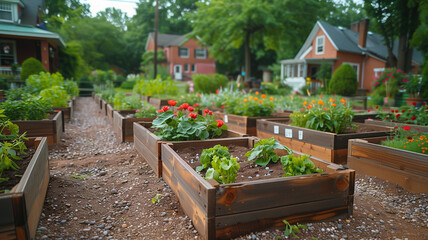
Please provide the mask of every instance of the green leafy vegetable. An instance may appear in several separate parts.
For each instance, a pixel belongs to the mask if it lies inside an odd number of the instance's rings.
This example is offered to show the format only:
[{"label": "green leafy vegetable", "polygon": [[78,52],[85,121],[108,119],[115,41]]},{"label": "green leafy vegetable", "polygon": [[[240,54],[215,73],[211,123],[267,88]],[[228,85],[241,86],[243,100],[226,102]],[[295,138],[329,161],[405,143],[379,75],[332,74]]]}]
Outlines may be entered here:
[{"label": "green leafy vegetable", "polygon": [[299,157],[297,157],[292,154],[289,155],[281,157],[281,163],[286,166],[282,169],[286,172],[282,177],[295,176],[308,174],[317,173],[321,173],[324,171],[320,169],[315,167],[315,164],[311,161],[307,155],[303,155]]},{"label": "green leafy vegetable", "polygon": [[280,149],[285,150],[289,153],[293,152],[288,148],[279,143],[280,142],[274,139],[275,138],[271,138],[269,139],[262,139],[258,142],[256,143],[254,148],[250,151],[244,155],[248,157],[248,161],[255,159],[254,163],[261,166],[265,166],[271,162],[275,163],[279,160],[279,156],[273,151],[276,149]]},{"label": "green leafy vegetable", "polygon": [[283,221],[283,222],[286,226],[286,228],[284,232],[284,236],[287,237],[290,235],[292,235],[297,238],[300,238],[296,235],[300,233],[300,229],[307,229],[307,227],[308,226],[299,224],[293,225],[291,225],[288,221],[284,220]]},{"label": "green leafy vegetable", "polygon": [[211,160],[212,162],[214,156],[217,156],[221,158],[223,157],[230,158],[230,154],[227,147],[221,146],[222,145],[217,145],[212,148],[206,149],[204,149],[200,157],[200,163],[203,165],[201,166],[196,167],[196,171],[199,172],[205,169],[207,169],[211,167]]},{"label": "green leafy vegetable", "polygon": [[237,172],[240,167],[238,162],[236,158],[224,157],[215,156],[214,155],[212,163],[211,161],[212,168],[209,168],[206,173],[205,179],[213,179],[217,181],[218,183],[223,184],[227,184],[235,182],[236,176],[237,176]]}]

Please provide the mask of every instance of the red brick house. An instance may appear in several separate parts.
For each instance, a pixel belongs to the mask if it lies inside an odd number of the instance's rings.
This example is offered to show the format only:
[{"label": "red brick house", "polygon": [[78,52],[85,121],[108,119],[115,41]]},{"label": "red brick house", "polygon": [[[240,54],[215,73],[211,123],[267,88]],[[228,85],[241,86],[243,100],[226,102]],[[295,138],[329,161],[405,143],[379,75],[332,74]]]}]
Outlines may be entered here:
[{"label": "red brick house", "polygon": [[[173,76],[173,79],[180,80],[190,80],[191,78],[192,74],[211,74],[216,73],[215,59],[209,58],[209,53],[206,47],[200,45],[196,39],[186,39],[185,35],[162,34],[158,34],[158,49],[163,49],[167,63],[166,64],[169,69],[169,73]],[[154,33],[150,33],[146,43],[146,51],[154,51]]]},{"label": "red brick house", "polygon": [[66,46],[64,42],[58,34],[47,31],[41,19],[41,15],[44,11],[44,0],[2,0],[0,3],[0,74],[11,75],[11,65],[15,63],[22,65],[23,61],[28,58],[33,57],[41,61],[46,70],[52,72],[56,72],[58,65],[58,47]]},{"label": "red brick house", "polygon": [[[294,59],[281,60],[281,79],[287,84],[293,87],[294,90],[298,90],[306,84],[306,79],[310,77],[312,88],[320,87],[323,81],[316,79],[316,74],[323,63],[331,66],[332,73],[340,66],[346,63],[351,65],[357,73],[358,85],[359,89],[371,90],[374,76],[384,71],[388,54],[387,48],[384,44],[382,35],[368,32],[369,19],[365,19],[351,24],[351,29],[346,29],[342,27],[336,27],[322,21],[318,21],[313,28],[302,47]],[[423,63],[423,55],[418,51],[414,50],[412,64],[412,72],[416,73],[418,68]],[[397,57],[398,42],[395,43],[394,53]]]}]

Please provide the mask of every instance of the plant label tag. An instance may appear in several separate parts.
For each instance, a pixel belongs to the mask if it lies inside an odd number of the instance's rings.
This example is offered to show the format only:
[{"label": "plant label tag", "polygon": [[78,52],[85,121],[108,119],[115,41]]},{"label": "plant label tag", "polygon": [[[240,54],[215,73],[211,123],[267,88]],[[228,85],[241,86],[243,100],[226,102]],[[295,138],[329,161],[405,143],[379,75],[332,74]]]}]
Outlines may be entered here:
[{"label": "plant label tag", "polygon": [[292,129],[285,129],[285,137],[290,138],[292,138]]},{"label": "plant label tag", "polygon": [[276,126],[275,124],[274,129],[274,134],[279,134],[279,126]]},{"label": "plant label tag", "polygon": [[303,131],[299,130],[298,133],[298,139],[301,140],[303,139]]},{"label": "plant label tag", "polygon": [[224,122],[227,123],[228,123],[228,116],[226,115],[224,115]]}]

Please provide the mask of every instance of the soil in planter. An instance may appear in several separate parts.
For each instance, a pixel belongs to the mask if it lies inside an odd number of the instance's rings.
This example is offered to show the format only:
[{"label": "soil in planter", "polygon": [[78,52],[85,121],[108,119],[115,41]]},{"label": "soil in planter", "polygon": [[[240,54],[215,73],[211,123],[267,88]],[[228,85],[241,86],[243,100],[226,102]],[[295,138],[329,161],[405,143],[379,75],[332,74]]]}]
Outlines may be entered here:
[{"label": "soil in planter", "polygon": [[[236,180],[236,183],[254,180],[276,178],[281,177],[285,173],[279,159],[277,163],[270,163],[265,167],[255,166],[252,161],[249,162],[245,154],[252,149],[242,146],[228,145],[229,152],[232,157],[236,157],[238,162],[240,166]],[[202,153],[203,149],[192,147],[187,147],[177,151],[178,155],[190,165],[195,170],[197,166],[201,166],[199,158]],[[203,171],[199,174],[204,177],[206,171]]]},{"label": "soil in planter", "polygon": [[3,178],[9,178],[9,180],[4,182],[0,184],[0,192],[2,192],[5,190],[11,190],[14,186],[18,184],[21,179],[21,178],[30,162],[33,156],[35,151],[34,147],[33,147],[26,149],[26,154],[21,155],[21,160],[14,160],[17,165],[20,166],[18,170],[9,169],[4,171],[1,176]]}]

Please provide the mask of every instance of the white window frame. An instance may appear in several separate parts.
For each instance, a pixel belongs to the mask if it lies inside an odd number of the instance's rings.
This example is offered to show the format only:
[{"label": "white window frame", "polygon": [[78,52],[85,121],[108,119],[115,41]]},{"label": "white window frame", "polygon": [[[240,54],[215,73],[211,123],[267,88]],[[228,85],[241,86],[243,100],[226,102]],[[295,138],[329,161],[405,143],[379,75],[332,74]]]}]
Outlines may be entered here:
[{"label": "white window frame", "polygon": [[[316,37],[316,39],[315,46],[316,44],[315,50],[315,54],[317,55],[324,54],[325,50],[325,36],[323,35]],[[322,39],[322,46],[319,45],[319,39]],[[318,47],[322,47],[322,51],[319,51]]]},{"label": "white window frame", "polygon": [[[0,5],[10,5],[11,18],[12,18],[11,20],[7,19],[1,19],[0,17],[0,22],[16,22],[17,20],[17,15],[18,17],[17,10],[18,12],[17,4],[4,2],[0,2]],[[6,10],[0,10],[6,12],[8,11]]]},{"label": "white window frame", "polygon": [[[184,58],[189,58],[189,48],[183,47],[179,47],[178,49],[178,53],[179,57]],[[187,55],[181,55],[180,50],[182,49],[186,49],[187,51]]]},{"label": "white window frame", "polygon": [[[195,58],[200,59],[206,59],[207,57],[207,50],[204,48],[197,48],[193,50],[195,51],[194,52]],[[198,52],[198,50],[200,54],[202,50],[203,56],[198,56],[197,52]]]},{"label": "white window frame", "polygon": [[[0,45],[3,45],[1,44],[5,43],[9,44],[12,49],[13,53],[13,59],[14,63],[17,63],[17,58],[16,45],[16,41],[14,40],[6,40],[0,39]],[[3,54],[3,49],[0,49],[0,66],[1,64],[1,58]]]},{"label": "white window frame", "polygon": [[374,76],[377,77],[382,73],[386,72],[385,71],[385,68],[375,68],[373,69],[374,73]]},{"label": "white window frame", "polygon": [[184,72],[189,72],[189,64],[185,63],[187,64],[184,64]]},{"label": "white window frame", "polygon": [[196,71],[196,64],[191,64],[191,69],[192,73],[195,73]]},{"label": "white window frame", "polygon": [[357,69],[356,73],[357,75],[357,80],[359,83],[359,72],[360,64],[358,63],[347,62],[343,62],[342,65],[344,64],[348,64],[352,66],[354,68],[356,65]]}]

